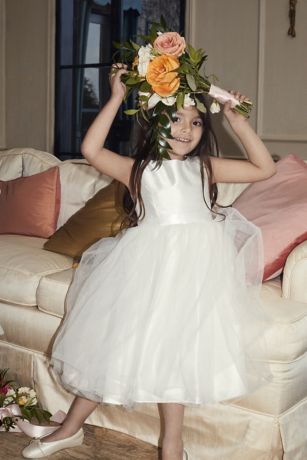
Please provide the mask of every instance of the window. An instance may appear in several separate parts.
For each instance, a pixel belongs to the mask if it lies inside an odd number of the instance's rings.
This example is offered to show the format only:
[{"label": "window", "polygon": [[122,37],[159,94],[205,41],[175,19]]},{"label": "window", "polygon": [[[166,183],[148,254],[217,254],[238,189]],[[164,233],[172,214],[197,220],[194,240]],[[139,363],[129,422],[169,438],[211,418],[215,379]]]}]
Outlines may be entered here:
[{"label": "window", "polygon": [[[161,14],[166,18],[169,25],[173,30],[184,32],[184,0],[176,0],[126,0],[57,0],[56,53],[56,93],[55,122],[55,154],[63,159],[81,157],[80,146],[83,138],[88,128],[101,108],[106,102],[110,95],[108,77],[114,51],[113,42],[131,39],[136,40],[137,35],[147,33],[151,23],[159,20]],[[121,154],[129,154],[128,143],[130,134],[132,130],[132,120],[123,114],[123,108],[121,108],[110,131],[107,141],[107,147]]]}]

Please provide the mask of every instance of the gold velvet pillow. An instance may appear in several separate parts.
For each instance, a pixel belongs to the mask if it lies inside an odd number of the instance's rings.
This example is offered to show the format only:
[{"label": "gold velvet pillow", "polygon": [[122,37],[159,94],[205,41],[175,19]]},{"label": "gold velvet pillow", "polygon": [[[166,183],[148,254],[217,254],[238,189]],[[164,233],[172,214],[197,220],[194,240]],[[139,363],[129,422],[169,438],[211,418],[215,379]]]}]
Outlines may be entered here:
[{"label": "gold velvet pillow", "polygon": [[44,249],[55,252],[67,255],[77,259],[81,257],[82,253],[95,242],[104,237],[114,236],[119,232],[121,223],[125,215],[121,204],[122,202],[123,189],[120,183],[116,181],[112,181],[109,185],[98,191],[91,199],[86,202],[85,206],[72,215],[65,224],[61,227],[48,239],[44,245]]}]

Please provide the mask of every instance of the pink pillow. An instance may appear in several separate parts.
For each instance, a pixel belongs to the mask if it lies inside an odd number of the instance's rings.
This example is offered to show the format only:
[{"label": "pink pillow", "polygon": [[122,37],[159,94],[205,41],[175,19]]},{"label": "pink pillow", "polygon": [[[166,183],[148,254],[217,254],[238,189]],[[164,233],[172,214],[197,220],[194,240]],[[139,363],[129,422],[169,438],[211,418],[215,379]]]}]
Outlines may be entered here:
[{"label": "pink pillow", "polygon": [[237,199],[232,205],[251,221],[261,229],[264,243],[264,280],[270,279],[280,274],[289,254],[296,245],[307,239],[307,165],[298,157],[292,154],[277,162],[277,173],[268,179],[251,184]]},{"label": "pink pillow", "polygon": [[59,168],[55,166],[46,171],[26,177],[22,177],[8,181],[0,181],[0,233],[19,234],[47,238],[54,233],[60,208],[60,181]]}]

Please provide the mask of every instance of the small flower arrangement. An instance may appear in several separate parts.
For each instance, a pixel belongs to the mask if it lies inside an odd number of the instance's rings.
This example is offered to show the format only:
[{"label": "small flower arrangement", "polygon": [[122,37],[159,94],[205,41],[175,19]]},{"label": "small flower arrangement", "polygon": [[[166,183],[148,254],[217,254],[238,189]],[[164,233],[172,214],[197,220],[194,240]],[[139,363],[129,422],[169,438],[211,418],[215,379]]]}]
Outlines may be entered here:
[{"label": "small flower arrangement", "polygon": [[161,157],[168,158],[167,150],[169,146],[165,140],[171,138],[169,120],[175,115],[176,111],[183,107],[196,106],[199,111],[206,112],[206,108],[199,96],[203,94],[211,96],[213,100],[209,110],[214,114],[220,111],[219,102],[224,103],[229,100],[233,109],[244,116],[248,117],[252,107],[252,101],[245,100],[242,104],[231,94],[214,85],[217,79],[215,75],[209,76],[201,75],[201,68],[207,58],[204,49],[196,49],[186,42],[184,37],[180,36],[177,32],[169,31],[164,18],[161,16],[161,23],[153,23],[148,35],[139,37],[146,43],[142,46],[130,40],[122,44],[118,43],[113,44],[119,50],[115,53],[114,60],[118,58],[130,68],[127,74],[123,75],[122,79],[127,88],[126,99],[135,88],[138,94],[137,108],[124,111],[128,115],[136,115],[148,121],[148,110],[154,109],[150,117],[155,126],[152,142],[153,149],[157,149]]},{"label": "small flower arrangement", "polygon": [[28,387],[19,387],[15,381],[7,379],[8,369],[0,369],[0,430],[10,431],[16,427],[16,422],[19,418],[31,421],[35,419],[39,424],[50,419],[51,415],[48,411],[42,409],[38,406],[38,402],[36,392],[32,389]]}]

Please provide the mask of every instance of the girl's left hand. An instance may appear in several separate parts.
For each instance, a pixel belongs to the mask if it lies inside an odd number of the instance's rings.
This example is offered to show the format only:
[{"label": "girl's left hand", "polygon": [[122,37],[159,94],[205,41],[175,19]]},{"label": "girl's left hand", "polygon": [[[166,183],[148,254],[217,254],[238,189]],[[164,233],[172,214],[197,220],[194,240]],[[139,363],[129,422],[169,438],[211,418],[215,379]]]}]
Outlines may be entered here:
[{"label": "girl's left hand", "polygon": [[117,97],[121,99],[122,100],[125,96],[126,92],[126,88],[125,84],[121,81],[121,76],[126,73],[128,72],[127,69],[127,65],[121,63],[117,63],[112,65],[110,75],[109,73],[109,78],[111,89],[111,93],[113,97]]},{"label": "girl's left hand", "polygon": [[[238,123],[243,123],[247,121],[247,118],[244,116],[235,111],[231,108],[231,102],[229,101],[224,104],[223,112],[231,126],[233,126],[237,124]],[[246,96],[241,94],[240,92],[231,90],[232,91],[228,91],[241,103],[246,99],[248,99]]]}]

